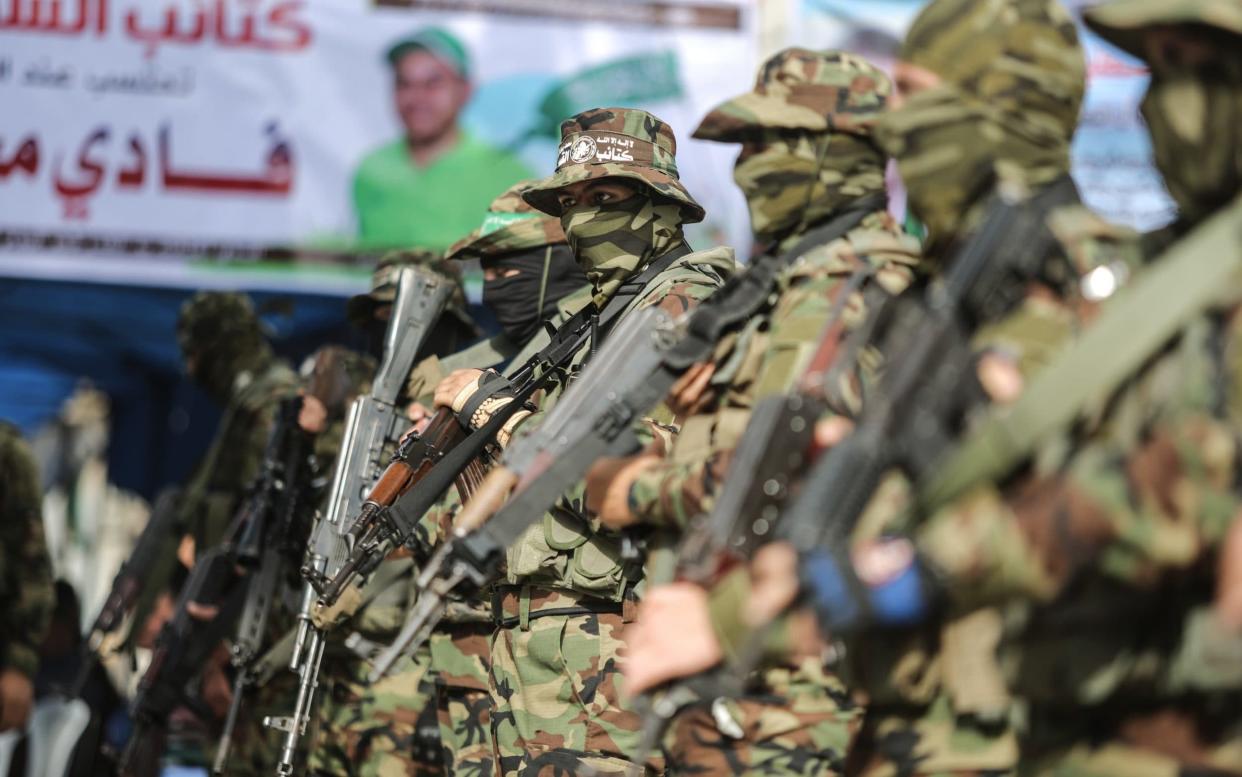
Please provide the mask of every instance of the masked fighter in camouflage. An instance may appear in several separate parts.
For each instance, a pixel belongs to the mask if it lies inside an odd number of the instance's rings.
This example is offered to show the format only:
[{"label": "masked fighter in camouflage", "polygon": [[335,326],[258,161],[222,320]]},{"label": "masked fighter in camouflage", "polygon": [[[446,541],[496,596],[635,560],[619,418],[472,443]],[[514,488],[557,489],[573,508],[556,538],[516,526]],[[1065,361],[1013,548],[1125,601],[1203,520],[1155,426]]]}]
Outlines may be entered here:
[{"label": "masked fighter in camouflage", "polygon": [[[882,71],[857,56],[789,48],[762,65],[754,90],[713,109],[694,133],[698,138],[743,144],[733,175],[748,200],[755,242],[785,260],[766,304],[738,335],[719,344],[712,363],[695,367],[675,390],[676,405],[691,409],[671,450],[597,465],[587,491],[604,524],[617,528],[641,522],[682,530],[698,515],[710,510],[754,403],[764,397],[793,390],[812,357],[835,309],[845,301],[840,338],[867,315],[863,294],[871,289],[897,295],[908,286],[918,259],[918,240],[903,234],[886,211],[885,157],[871,139],[871,128],[891,97],[892,83]],[[688,710],[674,722],[667,748],[669,769],[677,773],[817,775],[839,772],[861,718],[861,709],[819,660],[770,666],[751,696]],[[851,366],[826,391],[829,404],[848,417],[859,411],[862,375]],[[857,272],[859,284],[848,284]]]},{"label": "masked fighter in camouflage", "polygon": [[[935,269],[982,218],[984,202],[999,178],[1038,191],[1060,186],[1065,192],[1047,222],[1061,245],[1047,258],[1047,272],[1027,289],[1025,301],[1006,319],[977,333],[981,384],[996,399],[1006,400],[1046,363],[1061,342],[1078,328],[1084,304],[1076,282],[1081,271],[1126,253],[1124,235],[1082,210],[1068,181],[1069,146],[1083,92],[1084,63],[1072,22],[1059,6],[1047,0],[935,0],[914,21],[895,72],[906,100],[881,121],[875,135],[898,161],[913,211],[928,227],[927,257]],[[848,643],[840,672],[872,700],[860,746],[851,756],[851,769],[871,774],[1003,774],[1014,767],[1017,749],[1007,727],[1011,702],[995,679],[996,613],[950,613],[937,627]],[[720,634],[739,634],[749,621],[724,584],[713,601]],[[636,653],[644,659],[661,651],[655,641],[672,605],[686,617],[686,604],[674,597],[664,601],[652,596],[652,643]],[[773,591],[797,591],[797,585],[766,585],[772,554],[762,552],[753,573],[764,585],[750,597],[760,610]],[[636,682],[644,685],[660,677],[660,664],[635,659]],[[898,513],[899,497],[874,505],[880,516]],[[866,533],[886,528],[883,520],[868,520],[856,541],[866,543]],[[717,647],[698,653],[696,660],[706,660]],[[893,481],[891,489],[900,495],[902,483]],[[696,654],[697,648],[682,652],[684,660]],[[751,611],[751,625],[764,619]]]},{"label": "masked fighter in camouflage", "polygon": [[[175,538],[152,575],[136,614],[138,623],[144,622],[155,598],[177,596],[170,583],[181,576],[175,565],[192,568],[195,558],[221,541],[251,482],[257,476],[279,402],[298,393],[298,377],[285,363],[274,356],[250,299],[244,294],[228,292],[198,292],[182,305],[177,324],[177,336],[188,375],[225,408],[211,446],[187,483],[178,514],[178,525],[183,533],[178,547]],[[174,714],[167,749],[170,759],[188,765],[204,765],[214,741],[203,728],[206,723],[180,713]],[[246,752],[235,758],[237,774],[260,774],[275,768],[275,746],[264,747],[268,733],[261,728],[261,720],[247,714],[235,740]],[[222,717],[228,706],[227,684],[214,660],[204,670],[203,695],[212,711]],[[215,658],[223,660],[223,650]]]},{"label": "masked fighter in camouflage", "polygon": [[[493,593],[496,630],[492,645],[491,689],[495,710],[492,722],[501,774],[575,771],[581,763],[613,775],[627,769],[641,721],[620,706],[618,655],[621,627],[631,611],[643,576],[641,564],[620,562],[622,537],[590,520],[582,506],[579,497],[564,500],[510,549],[506,579]],[[620,318],[635,310],[656,305],[677,316],[717,289],[735,268],[731,250],[723,249],[692,253],[683,241],[682,224],[703,219],[703,210],[678,180],[673,131],[657,118],[640,110],[613,108],[587,111],[564,122],[556,173],[522,194],[537,209],[559,218],[575,256],[591,283],[590,293],[565,299],[552,325],[558,325],[593,298],[605,311],[618,310]],[[476,427],[508,399],[491,393],[495,384],[477,371],[457,371],[436,387],[435,402],[461,412],[483,384],[487,397],[468,421]],[[547,340],[538,335],[512,362],[519,365]],[[530,415],[522,410],[501,436],[502,441]],[[545,409],[555,398],[555,392],[543,398]],[[575,360],[583,360],[589,348],[584,347]]]},{"label": "masked fighter in camouflage", "polygon": [[39,664],[38,649],[51,617],[54,600],[51,565],[44,539],[41,486],[32,453],[16,428],[0,421],[0,577],[0,654],[0,731],[25,728],[35,700],[33,680]]},{"label": "masked fighter in camouflage", "polygon": [[[493,201],[479,228],[455,244],[446,255],[449,260],[478,258],[484,271],[483,301],[499,322],[502,331],[491,339],[450,357],[424,361],[410,378],[409,391],[427,407],[433,403],[431,392],[443,377],[459,367],[500,366],[539,331],[542,323],[556,316],[560,305],[576,293],[580,299],[588,292],[587,278],[574,260],[559,220],[532,208],[520,196],[533,182],[522,181]],[[436,677],[439,725],[446,771],[466,777],[487,777],[493,773],[493,742],[491,732],[490,645],[493,628],[490,597],[454,602],[430,639],[431,665]],[[444,536],[461,504],[456,489],[452,489],[424,520],[423,545],[429,553],[436,537]]]}]

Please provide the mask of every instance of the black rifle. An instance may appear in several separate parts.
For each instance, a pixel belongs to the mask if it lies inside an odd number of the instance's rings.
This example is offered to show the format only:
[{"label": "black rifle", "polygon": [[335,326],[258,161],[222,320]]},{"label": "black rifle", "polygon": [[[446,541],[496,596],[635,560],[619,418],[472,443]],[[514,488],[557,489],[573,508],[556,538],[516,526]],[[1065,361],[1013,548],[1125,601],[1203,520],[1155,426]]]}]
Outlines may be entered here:
[{"label": "black rifle", "polygon": [[[224,543],[204,554],[196,563],[180,593],[171,619],[163,626],[157,638],[150,665],[141,680],[133,707],[134,729],[121,762],[121,774],[142,777],[156,772],[163,748],[168,718],[174,709],[184,705],[205,721],[214,718],[193,687],[217,646],[231,636],[238,638],[241,649],[234,649],[233,658],[238,677],[229,714],[230,723],[234,722],[247,679],[248,664],[258,649],[251,636],[262,632],[276,588],[283,582],[281,567],[289,559],[300,559],[306,540],[308,504],[314,468],[311,441],[297,424],[302,400],[298,397],[282,400],[264,452],[262,468],[234,520]],[[215,611],[209,618],[199,618],[190,614],[190,604]],[[239,622],[248,625],[242,635],[237,633]]]}]

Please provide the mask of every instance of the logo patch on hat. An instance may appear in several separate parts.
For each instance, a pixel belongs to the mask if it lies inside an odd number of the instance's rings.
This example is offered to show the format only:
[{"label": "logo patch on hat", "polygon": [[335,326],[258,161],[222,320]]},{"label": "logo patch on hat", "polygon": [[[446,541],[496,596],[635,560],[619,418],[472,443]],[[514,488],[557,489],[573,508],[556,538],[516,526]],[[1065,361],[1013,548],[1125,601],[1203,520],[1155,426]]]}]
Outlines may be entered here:
[{"label": "logo patch on hat", "polygon": [[569,150],[569,160],[575,163],[584,163],[596,156],[597,150],[597,145],[594,137],[583,135],[574,140]]}]

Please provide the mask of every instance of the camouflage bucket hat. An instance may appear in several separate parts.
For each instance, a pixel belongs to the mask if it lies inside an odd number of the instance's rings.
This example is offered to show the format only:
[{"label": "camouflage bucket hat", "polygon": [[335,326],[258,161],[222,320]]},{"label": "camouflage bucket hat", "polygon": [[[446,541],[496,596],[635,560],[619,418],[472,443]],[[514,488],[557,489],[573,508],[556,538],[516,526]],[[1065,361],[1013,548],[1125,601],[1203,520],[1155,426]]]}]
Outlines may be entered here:
[{"label": "camouflage bucket hat", "polygon": [[763,129],[846,132],[867,137],[876,117],[882,113],[893,91],[891,80],[883,71],[860,57],[841,51],[816,51],[800,48],[790,48],[777,53],[760,67],[754,90],[720,104],[706,116],[693,134],[695,138],[726,142],[737,142]]},{"label": "camouflage bucket hat", "polygon": [[706,213],[679,181],[675,158],[676,142],[671,127],[644,110],[620,108],[600,108],[585,111],[562,123],[556,171],[551,176],[529,188],[522,196],[529,205],[558,218],[562,211],[556,197],[557,190],[574,183],[605,178],[621,178],[641,183],[654,194],[680,204],[685,222],[699,222]]},{"label": "camouflage bucket hat", "polygon": [[558,218],[552,217],[534,208],[522,199],[522,193],[535,182],[527,180],[519,183],[510,188],[492,202],[479,228],[452,246],[448,251],[445,258],[450,260],[497,256],[537,247],[566,243],[566,238]]},{"label": "camouflage bucket hat", "polygon": [[1195,24],[1217,29],[1242,37],[1242,4],[1236,0],[1117,0],[1094,6],[1084,12],[1084,20],[1088,26],[1106,40],[1141,60],[1146,58],[1143,48],[1143,31],[1151,26]]},{"label": "camouflage bucket hat", "polygon": [[371,289],[368,293],[353,296],[347,301],[346,308],[347,319],[354,325],[361,325],[371,318],[375,309],[382,305],[391,303],[395,299],[400,271],[403,267],[411,265],[430,266],[436,265],[440,256],[435,252],[417,249],[389,253],[381,258],[372,274]]}]

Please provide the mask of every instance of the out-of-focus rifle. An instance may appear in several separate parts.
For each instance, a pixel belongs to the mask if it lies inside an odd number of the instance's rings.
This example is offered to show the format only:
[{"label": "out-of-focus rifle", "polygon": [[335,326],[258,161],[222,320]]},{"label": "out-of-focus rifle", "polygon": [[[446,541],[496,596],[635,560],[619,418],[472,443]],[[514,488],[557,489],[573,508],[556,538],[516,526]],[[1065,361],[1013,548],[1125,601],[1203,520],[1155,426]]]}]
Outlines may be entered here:
[{"label": "out-of-focus rifle", "polygon": [[[297,424],[302,398],[294,397],[281,402],[265,449],[261,471],[234,519],[224,543],[208,551],[197,561],[178,598],[172,618],[160,629],[151,663],[140,681],[133,709],[135,727],[121,761],[121,774],[142,777],[157,770],[169,715],[177,706],[186,706],[208,721],[213,717],[192,686],[217,647],[232,634],[244,612],[248,621],[264,623],[274,591],[251,593],[260,579],[274,588],[279,579],[279,554],[305,534],[299,527],[313,468],[310,440]],[[235,693],[234,706],[239,703],[240,693]]]},{"label": "out-of-focus rifle", "polygon": [[[694,517],[679,545],[671,577],[707,587],[734,568],[746,562],[757,546],[771,539],[794,483],[814,458],[814,425],[834,407],[828,398],[838,380],[852,372],[870,329],[865,323],[846,337],[842,318],[852,296],[875,271],[870,265],[861,265],[837,291],[817,347],[793,392],[763,397],[756,402],[745,429],[727,464],[728,477],[724,479],[711,511]],[[634,763],[642,764],[658,744],[673,716],[684,706],[699,701],[701,691],[706,687],[719,694],[723,681],[714,675],[675,684],[638,696],[630,706],[644,720],[637,751],[631,755]],[[884,305],[885,293],[877,286],[867,296],[869,309]]]},{"label": "out-of-focus rifle", "polygon": [[438,549],[419,576],[420,598],[394,644],[377,657],[371,680],[379,678],[400,656],[425,640],[443,614],[448,595],[456,588],[464,592],[490,583],[503,560],[505,550],[601,457],[624,455],[638,448],[632,425],[665,397],[678,378],[696,363],[708,360],[722,335],[742,324],[766,304],[779,271],[813,247],[827,243],[853,229],[869,214],[884,207],[882,198],[866,198],[840,217],[810,233],[787,252],[762,256],[679,322],[654,309],[628,317],[537,429],[506,451],[502,467],[495,468],[457,518],[452,538]]},{"label": "out-of-focus rifle", "polygon": [[289,667],[299,675],[299,692],[289,717],[267,718],[266,724],[285,732],[279,769],[281,774],[291,774],[295,765],[300,737],[304,734],[312,710],[326,638],[312,620],[317,588],[338,572],[349,553],[346,519],[361,512],[365,496],[380,475],[387,446],[411,425],[398,400],[416,357],[448,303],[453,287],[442,276],[412,267],[401,269],[385,336],[384,359],[376,373],[369,394],[357,397],[348,409],[340,451],[335,463],[326,510],[317,522],[305,547],[301,570],[305,582]]},{"label": "out-of-focus rifle", "polygon": [[[991,200],[980,226],[953,253],[941,278],[882,304],[864,327],[872,344],[879,344],[885,359],[885,371],[851,434],[805,467],[786,508],[769,509],[778,522],[764,531],[771,538],[782,538],[801,550],[824,546],[846,553],[848,539],[884,475],[897,468],[917,479],[948,449],[974,409],[987,401],[977,377],[973,335],[981,326],[1004,317],[1024,299],[1033,280],[1064,288],[1075,276],[1046,224],[1051,209],[1075,201],[1076,192],[1067,177],[1028,197],[1002,187]],[[738,693],[760,657],[765,630],[758,629],[733,665],[676,681],[651,702],[645,746],[654,746],[664,723],[686,704]]]}]

